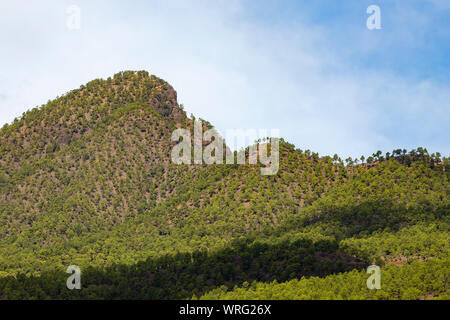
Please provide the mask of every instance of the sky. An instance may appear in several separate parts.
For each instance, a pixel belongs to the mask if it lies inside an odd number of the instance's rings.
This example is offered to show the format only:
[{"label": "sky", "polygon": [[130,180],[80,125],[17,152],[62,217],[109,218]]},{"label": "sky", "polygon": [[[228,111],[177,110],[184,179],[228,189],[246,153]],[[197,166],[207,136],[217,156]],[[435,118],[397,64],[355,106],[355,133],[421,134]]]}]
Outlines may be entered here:
[{"label": "sky", "polygon": [[[183,103],[186,111],[209,121],[221,132],[231,129],[278,129],[281,137],[303,150],[309,149],[322,155],[339,154],[342,158],[369,155],[378,150],[385,152],[400,148],[412,149],[421,146],[449,157],[450,151],[450,0],[410,0],[406,1],[360,0],[273,1],[269,0],[200,0],[94,1],[66,0],[44,1],[0,0],[0,126],[11,121],[27,110],[45,103],[96,78],[106,78],[122,70],[146,70],[169,82],[177,90],[179,103]],[[381,29],[368,30],[366,21],[372,15],[366,12],[370,4],[380,7]],[[80,9],[79,28],[73,28],[73,12],[69,8],[74,5]]]}]

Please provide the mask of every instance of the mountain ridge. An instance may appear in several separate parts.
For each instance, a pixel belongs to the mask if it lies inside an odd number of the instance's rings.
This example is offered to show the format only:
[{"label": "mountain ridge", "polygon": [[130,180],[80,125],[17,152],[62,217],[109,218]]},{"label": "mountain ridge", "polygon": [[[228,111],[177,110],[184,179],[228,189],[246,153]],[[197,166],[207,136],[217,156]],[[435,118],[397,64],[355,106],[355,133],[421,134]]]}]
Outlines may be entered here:
[{"label": "mountain ridge", "polygon": [[[164,257],[191,270],[189,274],[205,278],[196,289],[186,289],[181,298],[198,296],[222,284],[229,286],[242,285],[246,277],[253,281],[290,280],[304,275],[323,276],[347,270],[346,265],[324,259],[324,252],[367,263],[375,258],[381,265],[394,263],[403,257],[412,260],[437,258],[448,260],[448,244],[439,249],[448,233],[449,193],[449,162],[438,153],[430,155],[423,147],[408,152],[399,149],[383,156],[380,151],[368,157],[368,163],[358,164],[349,158],[346,165],[337,155],[322,157],[308,150],[303,151],[280,138],[280,170],[273,176],[261,176],[257,165],[175,165],[170,161],[171,134],[175,128],[193,129],[193,119],[188,118],[178,103],[176,92],[168,83],[143,71],[125,71],[105,80],[94,80],[3,127],[0,133],[0,288],[17,284],[17,277],[25,284],[47,274],[56,279],[63,277],[59,273],[72,264],[95,269],[91,275],[116,266],[126,274],[145,261],[159,261],[169,268]],[[238,270],[220,266],[220,274],[202,275],[204,264],[196,272],[190,264],[177,259],[177,254],[191,254],[191,258],[203,252],[213,256],[221,250],[231,250],[237,262],[249,254],[259,261],[251,272],[251,259]],[[159,273],[147,266],[140,270],[142,279],[157,278],[142,297],[167,298],[184,288],[179,288],[180,275]],[[108,291],[106,296],[140,298],[137,289],[130,296],[119,290]],[[93,289],[103,281],[93,277],[91,289],[97,298],[106,297]],[[162,292],[159,277],[173,279],[165,283],[171,290]],[[270,246],[261,257],[252,249],[260,246]],[[381,242],[380,234],[384,235],[394,249]],[[1,298],[11,297],[22,289],[14,289]],[[48,297],[62,298],[51,293],[41,284]],[[284,246],[295,248],[291,253],[283,251]],[[398,242],[395,235],[399,235],[406,246]],[[411,230],[417,233],[417,239],[411,236]],[[245,244],[239,244],[239,239],[247,239]],[[22,273],[35,278],[21,278]],[[206,129],[210,123],[202,121]],[[266,261],[268,269],[261,267]]]}]

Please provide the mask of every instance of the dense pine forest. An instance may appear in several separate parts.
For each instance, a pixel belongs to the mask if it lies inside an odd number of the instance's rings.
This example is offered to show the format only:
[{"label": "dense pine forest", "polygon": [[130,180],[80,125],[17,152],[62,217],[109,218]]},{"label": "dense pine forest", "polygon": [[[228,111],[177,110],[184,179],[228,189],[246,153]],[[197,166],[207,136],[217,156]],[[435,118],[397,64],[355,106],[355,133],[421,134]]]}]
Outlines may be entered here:
[{"label": "dense pine forest", "polygon": [[[0,299],[450,299],[450,244],[450,168],[449,159],[438,153],[430,153],[424,147],[409,151],[401,149],[342,160],[338,155],[322,156],[309,150],[302,150],[281,138],[279,147],[280,166],[276,175],[266,176],[260,174],[260,164],[175,165],[171,160],[171,134],[177,128],[193,129],[195,117],[186,115],[183,106],[178,104],[176,91],[165,81],[144,71],[125,71],[105,80],[97,79],[26,113],[0,129]],[[67,269],[71,264],[81,267],[82,290],[70,290],[66,287]],[[366,268],[373,263],[381,267],[381,290],[368,290]],[[198,118],[207,129],[213,126],[208,122]]]}]

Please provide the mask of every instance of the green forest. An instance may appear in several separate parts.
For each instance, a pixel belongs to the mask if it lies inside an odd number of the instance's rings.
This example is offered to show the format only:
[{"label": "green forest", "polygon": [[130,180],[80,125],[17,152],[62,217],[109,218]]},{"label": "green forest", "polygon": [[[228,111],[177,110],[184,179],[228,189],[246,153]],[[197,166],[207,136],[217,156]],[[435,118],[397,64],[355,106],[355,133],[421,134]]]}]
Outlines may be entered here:
[{"label": "green forest", "polygon": [[[177,100],[177,93],[167,82],[145,71],[125,71],[106,79],[96,79],[45,104],[31,109],[0,129],[0,299],[445,299],[449,299],[450,249],[450,168],[449,159],[438,153],[429,153],[425,147],[412,150],[398,149],[388,152],[377,151],[358,159],[323,156],[310,150],[303,150],[280,138],[279,147],[279,171],[273,176],[260,175],[260,164],[175,165],[171,160],[171,134],[177,127],[193,130],[195,117],[188,116]],[[75,264],[81,268],[81,290],[68,290],[66,268]],[[368,290],[366,268],[374,264],[381,267],[381,289]],[[214,127],[207,121],[199,119],[205,128]]]}]

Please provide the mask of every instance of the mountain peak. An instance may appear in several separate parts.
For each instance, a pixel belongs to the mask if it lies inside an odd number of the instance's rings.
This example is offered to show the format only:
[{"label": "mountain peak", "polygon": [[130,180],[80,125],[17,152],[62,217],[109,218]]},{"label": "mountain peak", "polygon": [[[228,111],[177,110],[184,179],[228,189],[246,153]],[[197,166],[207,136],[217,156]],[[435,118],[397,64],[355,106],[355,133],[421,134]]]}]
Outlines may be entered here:
[{"label": "mountain peak", "polygon": [[131,103],[141,103],[143,107],[149,107],[174,125],[179,126],[186,118],[186,114],[179,106],[177,100],[177,94],[173,87],[165,81],[145,71],[122,71],[106,79],[96,79],[49,102],[40,108],[36,107],[24,113],[21,118],[16,118],[12,124],[4,126],[0,132],[0,142],[2,146],[0,150],[0,157],[3,164],[12,162],[17,164],[31,157],[35,159],[42,157],[58,148],[69,145],[74,140],[78,139],[101,123],[119,109]]}]

